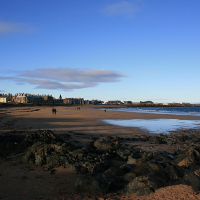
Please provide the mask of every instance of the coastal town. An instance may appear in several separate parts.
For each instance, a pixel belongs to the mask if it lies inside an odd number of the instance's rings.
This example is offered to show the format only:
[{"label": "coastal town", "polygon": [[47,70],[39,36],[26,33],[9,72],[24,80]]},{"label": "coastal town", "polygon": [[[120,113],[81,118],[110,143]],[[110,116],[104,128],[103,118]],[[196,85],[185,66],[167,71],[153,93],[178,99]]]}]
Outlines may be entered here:
[{"label": "coastal town", "polygon": [[62,98],[61,93],[59,97],[60,98],[56,98],[51,95],[42,95],[36,94],[38,95],[32,94],[22,93],[18,93],[14,95],[13,95],[9,93],[7,94],[0,94],[0,104],[4,103],[21,104],[29,104],[40,105],[53,104],[57,105],[61,104],[78,105],[90,105],[88,104],[95,105],[122,105],[141,106],[199,106],[199,104],[193,104],[184,102],[180,103],[174,103],[176,102],[163,104],[164,103],[155,103],[151,101],[143,101],[135,102],[131,101],[111,100],[107,101],[109,102],[105,102],[101,100],[94,99],[90,100],[86,100],[83,98]]}]

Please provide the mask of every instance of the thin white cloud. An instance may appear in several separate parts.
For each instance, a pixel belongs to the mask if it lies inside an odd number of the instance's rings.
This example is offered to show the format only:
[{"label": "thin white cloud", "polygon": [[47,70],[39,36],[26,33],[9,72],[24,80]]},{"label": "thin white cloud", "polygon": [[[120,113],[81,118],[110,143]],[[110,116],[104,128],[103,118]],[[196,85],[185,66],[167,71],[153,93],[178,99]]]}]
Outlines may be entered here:
[{"label": "thin white cloud", "polygon": [[111,15],[123,15],[129,17],[133,17],[136,11],[137,13],[138,9],[138,6],[131,1],[120,1],[122,2],[115,3],[107,6],[104,10],[105,13]]},{"label": "thin white cloud", "polygon": [[34,88],[39,89],[57,89],[66,91],[76,89],[80,89],[85,88],[94,87],[101,83],[110,82],[116,82],[121,80],[121,78],[125,77],[129,77],[129,76],[116,71],[102,69],[98,70],[91,69],[87,70],[74,69],[70,68],[41,68],[43,69],[28,70],[22,73],[21,72],[17,72],[17,76],[15,77],[0,77],[0,80],[13,80],[18,84],[24,84],[26,83],[37,86]]},{"label": "thin white cloud", "polygon": [[52,68],[41,68],[43,69],[39,69],[26,71],[19,76],[23,77],[34,78],[40,79],[39,78],[43,79],[44,78],[49,80],[53,80],[61,82],[78,82],[76,83],[82,82],[86,83],[90,82],[111,82],[118,81],[121,77],[125,76],[118,72],[109,70],[102,69],[98,70],[91,69],[89,70],[82,70],[70,68],[58,68],[60,69]]},{"label": "thin white cloud", "polygon": [[32,26],[28,26],[27,24],[21,23],[16,23],[4,22],[0,21],[0,34],[18,33],[27,33],[32,32],[36,30],[36,28]]}]

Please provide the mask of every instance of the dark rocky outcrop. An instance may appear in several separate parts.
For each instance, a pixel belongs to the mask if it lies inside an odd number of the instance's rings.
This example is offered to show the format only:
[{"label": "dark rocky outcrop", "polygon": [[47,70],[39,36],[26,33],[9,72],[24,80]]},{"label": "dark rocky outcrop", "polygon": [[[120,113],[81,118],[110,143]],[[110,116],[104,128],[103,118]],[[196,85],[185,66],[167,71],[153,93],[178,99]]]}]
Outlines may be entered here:
[{"label": "dark rocky outcrop", "polygon": [[48,144],[52,143],[56,144],[54,143],[62,142],[62,143],[64,142],[63,139],[61,139],[58,135],[54,134],[51,130],[40,130],[36,131],[27,135],[24,140],[26,142],[30,144],[31,145],[36,143],[40,141],[44,142]]},{"label": "dark rocky outcrop", "polygon": [[[74,184],[76,192],[105,193],[111,191],[117,191],[119,190],[126,194],[135,193],[136,196],[147,195],[153,192],[158,188],[176,184],[186,184],[191,185],[195,192],[200,190],[200,149],[197,147],[191,146],[185,150],[173,149],[169,151],[163,151],[145,152],[131,148],[122,145],[123,141],[143,141],[155,144],[168,144],[171,146],[177,143],[182,142],[189,144],[198,140],[198,138],[194,136],[182,135],[169,135],[169,136],[161,134],[153,137],[149,136],[136,136],[132,138],[112,137],[108,137],[103,139],[93,138],[93,141],[88,146],[82,147],[78,147],[66,142],[51,131],[45,130],[40,130],[26,136],[23,142],[29,146],[22,157],[22,161],[26,163],[41,165],[49,164],[50,167],[45,168],[45,171],[51,173],[55,173],[54,167],[61,166],[69,166],[75,173],[80,174]],[[117,165],[113,164],[112,160],[116,160],[124,164]]]},{"label": "dark rocky outcrop", "polygon": [[64,155],[68,154],[71,149],[71,148],[70,144],[69,147],[66,143],[58,144],[47,144],[43,142],[37,142],[27,149],[27,150],[22,158],[22,161],[26,163],[40,165],[50,164],[55,166],[59,166],[64,165],[67,163],[67,157]]},{"label": "dark rocky outcrop", "polygon": [[186,151],[179,154],[174,161],[174,162],[176,165],[188,168],[191,168],[193,166],[200,165],[200,150],[199,148],[189,147]]},{"label": "dark rocky outcrop", "polygon": [[147,161],[143,159],[140,159],[136,164],[136,166],[134,167],[135,168],[130,171],[133,172],[138,176],[145,175],[157,170],[161,169],[161,165],[160,167],[159,164],[157,164],[151,161]]},{"label": "dark rocky outcrop", "polygon": [[183,174],[179,173],[179,171],[173,166],[169,166],[171,167],[160,169],[146,175],[139,176],[135,178],[127,185],[123,191],[126,195],[127,194],[135,193],[136,196],[140,196],[147,195],[153,192],[157,189],[161,187],[166,187],[164,186],[172,185],[176,183],[182,179]]},{"label": "dark rocky outcrop", "polygon": [[109,150],[114,150],[119,149],[120,145],[121,146],[120,142],[121,144],[120,138],[115,138],[115,139],[112,137],[108,137],[105,139],[99,139],[94,142],[94,147],[100,150],[108,151]]},{"label": "dark rocky outcrop", "polygon": [[50,131],[38,131],[26,136],[25,141],[33,145],[28,148],[22,157],[22,161],[26,163],[32,164],[41,165],[49,164],[53,166],[58,166],[67,165],[71,167],[74,172],[82,174],[86,173],[97,174],[106,170],[111,166],[109,159],[110,158],[109,153],[105,154],[98,150],[92,149],[90,148],[92,147],[76,149],[75,146],[70,143],[67,143]]},{"label": "dark rocky outcrop", "polygon": [[74,184],[75,190],[75,191],[79,193],[79,192],[96,193],[106,193],[108,191],[109,187],[109,183],[102,179],[100,179],[88,176],[81,176],[83,177],[78,177],[75,182]]}]

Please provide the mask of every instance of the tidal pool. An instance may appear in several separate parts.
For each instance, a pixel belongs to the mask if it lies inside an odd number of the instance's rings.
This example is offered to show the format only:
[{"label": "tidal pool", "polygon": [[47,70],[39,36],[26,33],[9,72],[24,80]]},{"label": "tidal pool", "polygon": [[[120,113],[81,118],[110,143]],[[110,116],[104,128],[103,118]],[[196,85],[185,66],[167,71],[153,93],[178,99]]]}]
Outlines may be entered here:
[{"label": "tidal pool", "polygon": [[181,129],[200,128],[200,120],[189,120],[171,119],[119,119],[121,120],[115,119],[106,119],[102,121],[113,125],[131,127],[137,127],[145,130],[150,132],[148,133],[166,133],[166,134],[170,131],[179,130]]}]

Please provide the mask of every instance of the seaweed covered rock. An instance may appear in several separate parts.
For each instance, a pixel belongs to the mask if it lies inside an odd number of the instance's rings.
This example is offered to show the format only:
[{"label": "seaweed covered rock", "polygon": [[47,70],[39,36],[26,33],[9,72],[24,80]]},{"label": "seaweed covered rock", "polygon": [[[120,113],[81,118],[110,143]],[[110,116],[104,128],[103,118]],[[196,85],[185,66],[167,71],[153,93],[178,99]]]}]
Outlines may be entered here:
[{"label": "seaweed covered rock", "polygon": [[153,183],[149,181],[148,176],[140,176],[135,178],[127,185],[126,185],[125,189],[123,191],[124,194],[130,194],[135,193],[135,196],[141,196],[148,195],[153,192],[154,192],[154,188],[157,188],[157,186],[153,184]]},{"label": "seaweed covered rock", "polygon": [[40,141],[43,142],[48,143],[46,144],[55,143],[53,144],[60,142],[64,142],[61,138],[50,130],[38,130],[34,132],[29,134],[25,137],[24,141],[30,144],[31,145],[36,143]]},{"label": "seaweed covered rock", "polygon": [[156,189],[170,185],[177,184],[175,183],[180,184],[183,177],[183,173],[180,173],[178,169],[173,166],[171,166],[169,167],[160,169],[146,175],[142,175],[135,178],[128,184],[125,187],[123,191],[126,195],[127,194],[135,193],[136,196],[139,196],[148,195],[156,190]]},{"label": "seaweed covered rock", "polygon": [[25,163],[40,165],[43,166],[41,165],[49,164],[56,167],[65,165],[70,166],[75,173],[80,174],[90,173],[91,174],[97,174],[103,172],[109,168],[110,168],[112,164],[109,160],[110,156],[109,157],[109,153],[105,154],[102,154],[102,152],[94,149],[90,147],[86,148],[86,147],[78,149],[74,148],[76,147],[70,143],[65,143],[67,142],[62,143],[60,142],[55,144],[53,143],[49,144],[44,142],[39,141],[27,149],[22,158],[22,161]]},{"label": "seaweed covered rock", "polygon": [[94,193],[106,193],[108,191],[109,187],[109,183],[102,179],[100,179],[88,176],[81,176],[83,177],[78,177],[75,182],[74,184],[75,190],[75,191],[79,193],[83,192]]},{"label": "seaweed covered rock", "polygon": [[161,169],[161,166],[160,165],[155,163],[151,161],[148,161],[140,159],[136,164],[136,167],[132,169],[131,173],[132,172],[133,172],[139,176],[141,175],[145,175],[157,170]]},{"label": "seaweed covered rock", "polygon": [[100,151],[96,150],[92,148],[83,148],[81,149],[77,149],[73,151],[69,152],[68,159],[69,164],[72,166],[73,166],[72,170],[76,172],[74,173],[79,173],[88,172],[92,174],[97,174],[103,172],[109,168],[110,168],[112,164],[109,159],[110,159],[109,153],[105,154]]},{"label": "seaweed covered rock", "polygon": [[122,159],[127,161],[130,156],[135,157],[133,158],[139,157],[134,150],[125,148],[121,148],[113,152],[116,153],[118,157]]},{"label": "seaweed covered rock", "polygon": [[192,186],[192,187],[195,192],[199,192],[200,188],[200,168],[194,171],[189,171],[185,172],[183,179],[184,183],[188,185]]},{"label": "seaweed covered rock", "polygon": [[22,158],[22,161],[26,163],[39,165],[50,164],[56,166],[60,166],[66,164],[68,160],[66,155],[71,151],[73,147],[69,144],[64,143],[60,145],[61,144],[47,144],[43,142],[37,142],[27,149],[27,150]]},{"label": "seaweed covered rock", "polygon": [[[24,142],[29,145],[29,147],[24,154],[22,160],[27,163],[41,165],[50,164],[51,167],[55,167],[63,165],[69,166],[76,174],[83,174],[77,178],[74,185],[76,192],[103,193],[121,190],[126,194],[135,193],[136,196],[147,195],[159,188],[176,184],[186,184],[191,185],[195,192],[200,190],[200,149],[194,145],[183,151],[180,149],[174,149],[166,151],[161,150],[152,152],[133,149],[121,144],[126,139],[119,137],[109,137],[102,139],[98,139],[87,146],[83,147],[76,147],[69,143],[65,142],[58,136],[51,131],[45,130],[40,130],[26,136]],[[170,146],[176,143],[190,141],[194,142],[199,139],[195,136],[185,136],[171,135],[169,136],[161,134],[157,137],[145,137],[139,136],[133,139],[140,141],[144,138],[145,143],[147,141],[156,144],[168,143]],[[48,173],[54,173],[53,168]],[[131,140],[131,137],[126,140]]]},{"label": "seaweed covered rock", "polygon": [[94,147],[100,150],[108,151],[109,150],[116,150],[120,148],[121,144],[120,145],[120,140],[118,139],[114,139],[111,137],[112,138],[100,139],[96,140],[94,143]]},{"label": "seaweed covered rock", "polygon": [[174,162],[175,162],[176,165],[184,167],[189,168],[193,166],[199,165],[200,163],[200,150],[199,148],[191,147],[189,148],[184,152],[178,155]]},{"label": "seaweed covered rock", "polygon": [[106,179],[112,179],[118,176],[123,176],[125,172],[124,171],[123,169],[116,167],[111,167],[103,173],[102,176],[103,177]]}]

